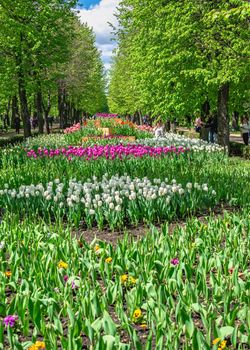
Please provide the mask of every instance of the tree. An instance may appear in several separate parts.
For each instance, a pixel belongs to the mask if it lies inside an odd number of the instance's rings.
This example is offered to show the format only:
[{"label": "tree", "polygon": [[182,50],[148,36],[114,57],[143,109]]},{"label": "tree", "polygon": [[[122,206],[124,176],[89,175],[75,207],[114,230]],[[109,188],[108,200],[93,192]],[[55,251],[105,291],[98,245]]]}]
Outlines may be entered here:
[{"label": "tree", "polygon": [[[132,84],[130,99],[135,98],[139,103],[139,108],[146,113],[158,114],[166,118],[173,116],[180,118],[184,115],[189,115],[198,113],[205,102],[209,101],[210,108],[217,111],[219,144],[226,146],[229,144],[229,123],[230,95],[235,97],[231,103],[240,105],[241,98],[237,91],[246,89],[246,78],[249,74],[249,67],[248,54],[249,50],[248,29],[249,5],[247,1],[239,0],[222,1],[212,0],[184,0],[180,2],[170,0],[166,1],[158,0],[153,1],[147,0],[123,0],[120,5],[118,15],[119,25],[117,35],[119,47],[111,77],[109,101],[113,101],[112,88],[114,84],[121,85],[124,77],[128,77],[127,72],[131,72],[128,84]],[[129,57],[127,69],[123,71],[117,68],[124,56],[119,54],[119,50],[125,46]],[[127,105],[128,110],[132,111],[129,104]],[[120,108],[126,108],[123,104]]]},{"label": "tree", "polygon": [[106,85],[103,65],[101,59],[100,54],[95,45],[95,37],[92,30],[86,24],[82,24],[77,20],[75,20],[74,27],[74,36],[70,46],[70,56],[68,62],[61,67],[61,72],[59,81],[58,98],[62,124],[67,124],[69,119],[70,122],[79,122],[80,116],[83,113],[95,113],[98,111],[105,109],[106,105],[105,85]]}]

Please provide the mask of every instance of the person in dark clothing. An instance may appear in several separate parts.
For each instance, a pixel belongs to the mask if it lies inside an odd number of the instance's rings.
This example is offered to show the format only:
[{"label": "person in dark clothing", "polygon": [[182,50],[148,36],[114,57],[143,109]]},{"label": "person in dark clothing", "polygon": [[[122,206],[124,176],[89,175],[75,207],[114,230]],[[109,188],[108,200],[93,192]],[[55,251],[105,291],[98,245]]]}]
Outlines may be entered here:
[{"label": "person in dark clothing", "polygon": [[250,123],[248,117],[244,116],[241,121],[241,131],[243,140],[245,145],[249,145],[249,139],[250,127]]},{"label": "person in dark clothing", "polygon": [[17,115],[16,114],[14,121],[14,127],[15,129],[17,134],[21,133],[20,132],[20,129],[21,121],[19,116]]},{"label": "person in dark clothing", "polygon": [[38,125],[38,121],[37,117],[34,117],[32,120],[32,126],[34,130]]},{"label": "person in dark clothing", "polygon": [[217,138],[218,127],[217,124],[217,115],[211,115],[208,120],[207,122],[207,126],[209,129],[208,141],[212,143],[215,143]]},{"label": "person in dark clothing", "polygon": [[51,129],[53,127],[54,117],[53,116],[49,116],[48,118],[48,122],[49,122]]},{"label": "person in dark clothing", "polygon": [[149,120],[148,115],[144,115],[142,119],[143,120],[143,124],[146,125],[150,124],[149,123]]}]

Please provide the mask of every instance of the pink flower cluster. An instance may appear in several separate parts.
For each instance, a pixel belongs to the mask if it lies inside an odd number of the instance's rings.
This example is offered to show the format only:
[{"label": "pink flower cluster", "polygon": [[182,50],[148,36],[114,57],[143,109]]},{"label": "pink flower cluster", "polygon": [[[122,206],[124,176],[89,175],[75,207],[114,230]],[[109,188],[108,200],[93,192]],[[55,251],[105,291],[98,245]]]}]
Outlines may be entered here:
[{"label": "pink flower cluster", "polygon": [[96,113],[95,116],[101,118],[117,118],[118,116],[118,114],[103,113]]},{"label": "pink flower cluster", "polygon": [[71,127],[67,128],[64,130],[64,134],[68,134],[76,132],[80,130],[81,128],[81,127],[80,123],[76,123],[78,124],[75,124]]},{"label": "pink flower cluster", "polygon": [[97,159],[101,157],[105,157],[107,159],[113,159],[118,158],[122,159],[129,156],[134,157],[139,157],[148,156],[153,157],[162,156],[170,154],[176,154],[185,153],[187,150],[182,147],[176,148],[175,146],[165,147],[154,147],[142,145],[121,145],[98,145],[86,147],[78,147],[70,146],[67,148],[55,149],[44,149],[38,148],[37,152],[33,149],[27,152],[27,156],[31,158],[46,157],[53,158],[57,156],[65,156],[70,160],[74,157],[82,157],[86,159],[86,160]]},{"label": "pink flower cluster", "polygon": [[151,126],[147,125],[138,125],[135,127],[139,130],[143,131],[152,132],[153,130],[153,128]]}]

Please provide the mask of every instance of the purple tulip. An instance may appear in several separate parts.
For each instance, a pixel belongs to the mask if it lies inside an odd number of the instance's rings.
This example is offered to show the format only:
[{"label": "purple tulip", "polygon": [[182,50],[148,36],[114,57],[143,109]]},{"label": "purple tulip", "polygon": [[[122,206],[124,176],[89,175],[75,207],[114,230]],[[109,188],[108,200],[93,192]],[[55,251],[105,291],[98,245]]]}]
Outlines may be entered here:
[{"label": "purple tulip", "polygon": [[3,321],[4,325],[7,327],[12,327],[10,328],[14,327],[15,323],[18,319],[18,316],[16,315],[9,315],[5,317]]},{"label": "purple tulip", "polygon": [[171,260],[171,264],[175,266],[179,264],[179,260],[176,256],[176,258],[174,258]]},{"label": "purple tulip", "polygon": [[65,282],[67,282],[69,278],[68,275],[65,275],[63,278]]},{"label": "purple tulip", "polygon": [[86,147],[77,147],[69,146],[66,150],[65,148],[53,150],[54,149],[49,150],[45,149],[43,150],[38,150],[37,154],[34,150],[27,151],[27,157],[34,158],[48,156],[52,158],[58,156],[65,155],[69,161],[72,160],[72,157],[82,157],[86,159],[86,160],[97,159],[101,157],[105,157],[107,159],[111,159],[113,160],[117,158],[122,159],[122,158],[132,156],[130,157],[140,158],[144,156],[157,157],[170,154],[176,154],[185,153],[187,150],[182,147],[177,148],[173,146],[167,147],[154,147],[142,145],[126,145],[120,144],[118,145],[98,145]]}]

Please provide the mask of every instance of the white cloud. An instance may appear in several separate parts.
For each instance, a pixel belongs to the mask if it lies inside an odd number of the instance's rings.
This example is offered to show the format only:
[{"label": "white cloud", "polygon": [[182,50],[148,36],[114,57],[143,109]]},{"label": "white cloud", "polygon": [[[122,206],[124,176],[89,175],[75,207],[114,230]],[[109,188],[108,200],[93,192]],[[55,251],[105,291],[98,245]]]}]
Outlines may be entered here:
[{"label": "white cloud", "polygon": [[102,58],[106,69],[110,67],[110,61],[113,49],[115,48],[115,42],[111,41],[112,33],[111,35],[112,29],[109,24],[110,23],[116,26],[117,20],[114,14],[116,12],[116,8],[120,0],[101,0],[99,4],[94,6],[89,9],[83,9],[79,10],[80,19],[82,23],[87,23],[91,27],[92,27],[96,35],[97,46],[102,52]]}]

